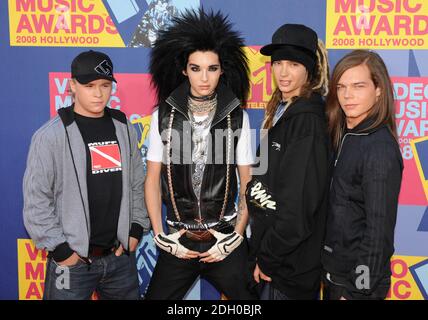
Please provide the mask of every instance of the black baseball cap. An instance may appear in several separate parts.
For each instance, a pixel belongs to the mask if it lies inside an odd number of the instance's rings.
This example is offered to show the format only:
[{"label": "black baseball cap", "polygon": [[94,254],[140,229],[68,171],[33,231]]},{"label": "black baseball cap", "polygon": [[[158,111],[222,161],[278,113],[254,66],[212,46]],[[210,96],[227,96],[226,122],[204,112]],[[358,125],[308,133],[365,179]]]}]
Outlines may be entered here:
[{"label": "black baseball cap", "polygon": [[267,56],[271,56],[271,61],[282,60],[290,60],[300,62],[310,71],[315,67],[316,61],[316,56],[318,41],[318,37],[316,32],[307,26],[300,24],[284,24],[276,30],[272,37],[272,43],[264,46],[260,49],[260,54]]},{"label": "black baseball cap", "polygon": [[105,79],[117,82],[113,75],[113,64],[109,56],[101,52],[90,50],[81,53],[75,57],[71,64],[71,77],[75,79],[82,84],[86,84],[92,81],[100,79]]}]

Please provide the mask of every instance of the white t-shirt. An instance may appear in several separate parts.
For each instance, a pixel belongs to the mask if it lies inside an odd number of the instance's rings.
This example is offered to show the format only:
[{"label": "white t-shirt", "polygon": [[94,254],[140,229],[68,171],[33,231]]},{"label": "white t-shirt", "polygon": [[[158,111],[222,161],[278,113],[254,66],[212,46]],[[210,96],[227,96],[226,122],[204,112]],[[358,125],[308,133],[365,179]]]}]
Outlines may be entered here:
[{"label": "white t-shirt", "polygon": [[[249,118],[247,112],[243,109],[243,123],[241,133],[237,144],[236,153],[236,160],[238,165],[250,165],[254,163],[252,151],[251,134],[249,122]],[[147,160],[154,162],[162,162],[164,145],[161,138],[158,127],[158,110],[155,110],[152,115],[150,128],[149,135],[149,146],[147,156]],[[204,120],[208,116],[195,116],[195,121],[200,121]],[[209,128],[208,128],[204,134],[209,134]]]}]

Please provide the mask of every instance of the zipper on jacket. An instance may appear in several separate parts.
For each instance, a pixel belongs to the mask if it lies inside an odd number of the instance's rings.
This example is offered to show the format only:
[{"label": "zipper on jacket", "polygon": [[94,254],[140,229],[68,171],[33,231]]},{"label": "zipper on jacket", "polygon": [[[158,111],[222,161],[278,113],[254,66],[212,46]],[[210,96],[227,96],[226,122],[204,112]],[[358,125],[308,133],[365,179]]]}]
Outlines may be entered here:
[{"label": "zipper on jacket", "polygon": [[[218,123],[225,119],[230,112],[231,112],[237,107],[241,104],[240,103],[238,99],[235,99],[231,101],[224,109],[228,109],[229,107],[233,105],[228,113],[226,113],[223,117],[219,119],[215,122],[212,122],[211,127],[215,126]],[[190,121],[190,120],[187,114],[183,113],[175,102],[174,99],[170,98],[172,99],[168,99],[164,101],[172,107],[173,107],[179,112],[186,118],[186,120]],[[236,102],[235,103],[235,104],[232,103]]]},{"label": "zipper on jacket", "polygon": [[[215,126],[215,125],[224,120],[227,116],[229,114],[236,108],[240,105],[240,101],[237,99],[235,99],[231,101],[224,109],[226,109],[230,108],[230,111],[228,112],[221,118],[211,124],[211,127]],[[235,103],[235,104],[232,103],[236,102]]]},{"label": "zipper on jacket", "polygon": [[341,144],[340,143],[338,154],[336,158],[334,163],[334,167],[336,167],[338,159],[339,159],[340,153],[341,153],[345,138],[349,135],[358,136],[366,136],[370,134],[368,133],[346,133],[342,139]]},{"label": "zipper on jacket", "polygon": [[[334,168],[335,168],[339,159],[343,146],[345,140],[347,136],[353,135],[354,136],[366,136],[370,134],[371,133],[346,133],[343,137],[339,146],[338,153],[336,158],[334,162]],[[335,179],[332,177],[330,185],[330,191],[333,183],[333,179]]]},{"label": "zipper on jacket", "polygon": [[125,251],[129,256],[130,248],[130,235],[129,235],[132,225],[133,210],[132,199],[133,190],[131,181],[133,174],[133,165],[132,158],[133,156],[131,142],[128,124],[128,121],[126,125],[129,149],[130,153],[129,164],[129,171],[128,169],[129,175],[129,185],[130,185],[128,198],[129,211],[130,215],[129,213],[128,234],[128,246],[126,251]]},{"label": "zipper on jacket", "polygon": [[174,108],[186,118],[186,120],[190,121],[190,120],[187,114],[183,113],[173,99],[168,99],[164,101],[169,105]]},{"label": "zipper on jacket", "polygon": [[69,136],[68,131],[64,123],[65,134],[66,133],[67,142],[69,149],[70,153],[77,182],[80,197],[83,209],[86,228],[88,236],[88,249],[86,257],[81,257],[84,261],[88,263],[88,266],[91,262],[92,261],[88,258],[89,256],[89,245],[90,237],[89,224],[87,219],[90,219],[89,214],[86,213],[86,210],[83,198],[83,196],[77,170],[73,153]]}]

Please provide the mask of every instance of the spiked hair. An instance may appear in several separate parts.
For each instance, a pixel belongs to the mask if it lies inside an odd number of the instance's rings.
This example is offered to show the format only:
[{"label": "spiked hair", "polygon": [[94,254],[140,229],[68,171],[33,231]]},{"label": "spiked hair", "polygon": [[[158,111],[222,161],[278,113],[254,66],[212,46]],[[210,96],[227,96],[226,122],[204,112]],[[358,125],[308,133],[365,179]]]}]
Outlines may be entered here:
[{"label": "spiked hair", "polygon": [[212,51],[218,55],[223,73],[219,80],[230,88],[244,106],[249,90],[249,71],[248,62],[243,49],[244,41],[237,31],[232,30],[232,24],[228,21],[228,17],[219,12],[215,13],[211,10],[208,14],[202,9],[198,10],[185,10],[180,16],[172,18],[171,22],[165,30],[160,30],[151,52],[150,59],[150,72],[152,76],[152,84],[156,91],[159,103],[167,98],[186,78],[181,71],[186,69],[189,55],[196,51]]}]

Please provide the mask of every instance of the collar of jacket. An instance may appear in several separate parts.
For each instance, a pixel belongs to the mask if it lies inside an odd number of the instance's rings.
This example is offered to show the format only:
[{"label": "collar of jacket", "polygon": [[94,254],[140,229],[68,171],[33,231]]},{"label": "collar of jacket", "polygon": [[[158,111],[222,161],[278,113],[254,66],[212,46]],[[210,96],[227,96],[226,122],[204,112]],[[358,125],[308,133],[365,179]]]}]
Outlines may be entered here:
[{"label": "collar of jacket", "polygon": [[317,93],[313,93],[309,98],[299,97],[293,102],[291,104],[284,113],[282,119],[288,119],[296,115],[304,113],[313,113],[321,117],[325,118],[325,103],[321,95]]},{"label": "collar of jacket", "polygon": [[376,127],[370,127],[374,124],[375,120],[376,119],[371,118],[367,118],[362,121],[355,127],[351,129],[345,129],[345,133],[366,133],[370,134],[384,127],[386,127],[386,124],[382,124]]},{"label": "collar of jacket", "polygon": [[[65,126],[69,126],[71,124],[75,121],[74,108],[74,102],[71,106],[63,108],[59,108],[57,112],[62,121]],[[127,123],[126,115],[122,112],[121,111],[105,107],[104,112],[113,118],[125,124]]]},{"label": "collar of jacket", "polygon": [[[240,105],[240,101],[239,100],[230,89],[226,87],[223,83],[219,82],[219,83],[216,89],[217,95],[217,109],[212,122],[212,127],[217,123],[223,119],[232,111]],[[190,88],[190,84],[188,80],[185,80],[180,86],[176,88],[166,100],[166,102],[173,106],[187,118],[187,110],[188,99]]]}]

